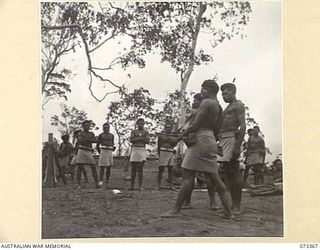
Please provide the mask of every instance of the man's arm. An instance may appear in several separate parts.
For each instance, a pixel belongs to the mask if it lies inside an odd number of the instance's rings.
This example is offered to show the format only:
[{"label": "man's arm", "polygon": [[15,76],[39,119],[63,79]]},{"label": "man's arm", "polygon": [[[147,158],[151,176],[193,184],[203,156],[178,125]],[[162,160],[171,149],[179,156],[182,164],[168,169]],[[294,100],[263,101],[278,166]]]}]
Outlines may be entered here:
[{"label": "man's arm", "polygon": [[149,132],[146,131],[145,142],[147,145],[150,141]]},{"label": "man's arm", "polygon": [[237,119],[239,123],[239,131],[238,136],[237,136],[235,145],[233,149],[233,155],[237,156],[234,158],[238,158],[240,154],[240,150],[242,142],[244,139],[245,134],[246,130],[245,115],[245,109],[243,104],[242,103],[238,103],[236,107],[236,111]]},{"label": "man's arm", "polygon": [[162,136],[161,135],[158,137],[157,146],[157,150],[159,156],[160,154],[160,149],[162,140]]},{"label": "man's arm", "polygon": [[101,152],[100,146],[101,142],[101,135],[99,135],[97,141],[96,148],[99,153]]},{"label": "man's arm", "polygon": [[94,133],[92,132],[90,132],[90,137],[83,137],[81,132],[80,134],[79,132],[78,140],[80,144],[83,143],[89,142],[92,143],[96,143],[96,139]]},{"label": "man's arm", "polygon": [[141,140],[141,138],[136,136],[135,135],[134,131],[131,131],[130,140],[131,144],[132,143],[140,142]]}]

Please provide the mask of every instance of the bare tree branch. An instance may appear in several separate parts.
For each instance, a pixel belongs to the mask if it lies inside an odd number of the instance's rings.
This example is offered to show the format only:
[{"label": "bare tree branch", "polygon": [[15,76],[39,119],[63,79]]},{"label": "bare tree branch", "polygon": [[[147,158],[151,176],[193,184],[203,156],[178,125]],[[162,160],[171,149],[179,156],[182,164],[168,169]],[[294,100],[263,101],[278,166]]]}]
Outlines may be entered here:
[{"label": "bare tree branch", "polygon": [[90,50],[89,49],[89,53],[91,53],[102,46],[104,44],[108,41],[115,37],[118,33],[116,32],[117,28],[115,28],[112,32],[110,36],[110,37],[107,38],[102,42],[94,48]]},{"label": "bare tree branch", "polygon": [[[116,34],[116,30],[113,30],[113,32],[111,36],[106,40],[96,47],[94,49],[90,50],[87,42],[86,41],[85,37],[81,28],[80,25],[76,24],[72,24],[68,25],[64,25],[54,26],[43,25],[42,28],[46,30],[55,30],[71,28],[75,28],[78,32],[84,45],[86,55],[88,63],[88,73],[90,77],[89,90],[92,97],[96,100],[100,102],[101,102],[110,94],[116,93],[122,90],[122,88],[111,81],[111,80],[104,78],[100,75],[94,71],[94,69],[101,70],[103,70],[101,68],[97,68],[92,66],[92,61],[90,55],[90,53],[97,49],[107,41],[111,39]],[[110,83],[110,84],[119,89],[116,91],[108,92],[101,98],[100,99],[95,96],[92,90],[92,84],[93,80],[92,78],[92,74],[101,81]],[[57,54],[56,55],[53,64],[54,65],[56,65],[58,58],[57,60],[57,55],[61,55],[66,52],[61,52]],[[49,71],[47,75],[47,79],[45,82],[48,80],[48,76],[52,73],[55,66]],[[116,60],[113,60],[110,65],[112,65],[112,63]],[[68,51],[72,49],[74,47],[71,47]],[[43,89],[44,91],[44,87],[43,85]]]}]

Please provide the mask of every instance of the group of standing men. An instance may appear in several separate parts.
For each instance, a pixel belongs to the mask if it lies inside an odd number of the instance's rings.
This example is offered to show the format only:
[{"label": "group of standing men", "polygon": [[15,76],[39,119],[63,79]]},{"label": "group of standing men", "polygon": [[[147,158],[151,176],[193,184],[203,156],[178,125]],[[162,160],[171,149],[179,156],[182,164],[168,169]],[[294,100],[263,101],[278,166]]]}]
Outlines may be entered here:
[{"label": "group of standing men", "polygon": [[[165,218],[179,215],[183,205],[190,199],[194,184],[195,174],[200,172],[206,176],[208,191],[211,205],[215,204],[214,195],[217,190],[219,194],[224,208],[223,218],[233,218],[235,214],[242,213],[241,202],[243,182],[239,169],[239,157],[246,130],[245,115],[245,105],[236,98],[236,86],[232,83],[223,84],[220,88],[223,100],[229,105],[223,111],[217,99],[219,87],[215,80],[205,80],[201,87],[201,94],[195,95],[192,115],[187,120],[187,127],[179,134],[173,133],[173,123],[166,122],[164,132],[159,135],[158,142],[159,163],[158,184],[159,190],[164,169],[168,166],[169,184],[172,189],[173,182],[174,148],[182,139],[188,147],[182,162],[183,174],[183,181],[173,210],[163,215]],[[81,124],[83,129],[76,134],[77,140],[75,148],[77,152],[71,163],[78,166],[77,178],[79,186],[81,181],[81,172],[85,173],[84,165],[89,165],[97,188],[101,187],[104,177],[104,173],[106,169],[106,184],[107,186],[113,162],[114,138],[109,131],[110,127],[107,123],[103,125],[103,132],[96,138],[93,132],[90,132],[90,121],[85,121]],[[142,190],[143,174],[143,167],[146,160],[146,151],[145,147],[149,142],[149,134],[144,128],[144,121],[141,117],[137,122],[137,128],[131,132],[130,141],[132,145],[130,159],[132,168],[130,189],[133,190],[137,172],[139,183],[138,190]],[[92,143],[96,143],[99,156],[100,175],[99,180],[93,156]],[[223,180],[220,175],[218,161],[224,175]],[[219,146],[223,153],[218,152]],[[253,143],[261,143],[254,140]]]}]

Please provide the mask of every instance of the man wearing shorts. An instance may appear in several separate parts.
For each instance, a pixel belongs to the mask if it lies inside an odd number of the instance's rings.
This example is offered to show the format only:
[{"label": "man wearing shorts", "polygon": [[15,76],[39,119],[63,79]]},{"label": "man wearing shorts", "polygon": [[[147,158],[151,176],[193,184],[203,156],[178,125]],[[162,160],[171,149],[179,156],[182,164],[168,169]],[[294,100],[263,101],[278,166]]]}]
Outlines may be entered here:
[{"label": "man wearing shorts", "polygon": [[99,153],[99,158],[98,165],[100,168],[99,182],[99,186],[103,186],[104,172],[106,169],[106,182],[105,187],[108,188],[108,183],[111,173],[111,168],[113,165],[113,152],[115,148],[114,147],[114,135],[109,132],[110,130],[110,126],[108,123],[104,123],[106,124],[103,124],[103,133],[101,133],[98,137],[96,148]]},{"label": "man wearing shorts", "polygon": [[242,180],[239,169],[239,163],[238,159],[240,155],[240,150],[246,130],[245,117],[245,109],[244,104],[237,100],[236,95],[236,86],[232,83],[226,83],[221,86],[222,96],[224,101],[229,104],[223,112],[222,124],[221,124],[219,136],[219,144],[222,148],[223,156],[218,156],[218,162],[220,162],[223,170],[226,183],[230,191],[232,200],[232,209],[234,214],[239,214],[242,212],[241,208],[242,186]]}]

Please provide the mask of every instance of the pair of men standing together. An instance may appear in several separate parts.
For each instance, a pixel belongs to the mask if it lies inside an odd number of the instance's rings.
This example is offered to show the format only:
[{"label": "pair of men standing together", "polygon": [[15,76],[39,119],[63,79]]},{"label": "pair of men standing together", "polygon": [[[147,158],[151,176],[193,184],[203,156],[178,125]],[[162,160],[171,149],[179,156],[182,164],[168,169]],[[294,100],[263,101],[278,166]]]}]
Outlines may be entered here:
[{"label": "pair of men standing together", "polygon": [[[221,86],[222,96],[225,102],[230,104],[222,113],[217,98],[217,94],[219,90],[218,84],[213,80],[207,80],[202,83],[201,94],[203,99],[198,109],[192,122],[182,134],[177,138],[177,142],[192,133],[196,134],[196,142],[187,149],[182,165],[184,169],[184,179],[180,189],[176,203],[172,211],[163,215],[163,217],[172,217],[179,214],[184,203],[191,193],[193,188],[195,173],[200,172],[205,173],[209,190],[209,195],[211,202],[214,197],[212,194],[214,186],[219,194],[224,207],[224,212],[223,216],[227,218],[232,218],[233,214],[237,214],[241,213],[242,180],[239,170],[239,164],[238,159],[240,155],[240,149],[246,130],[244,105],[236,99],[236,88],[234,84],[230,83],[226,83]],[[224,173],[226,186],[220,178],[218,171],[218,161],[220,162]],[[217,139],[223,150],[223,156],[217,156]],[[230,195],[227,189],[227,185],[230,191]]]}]

